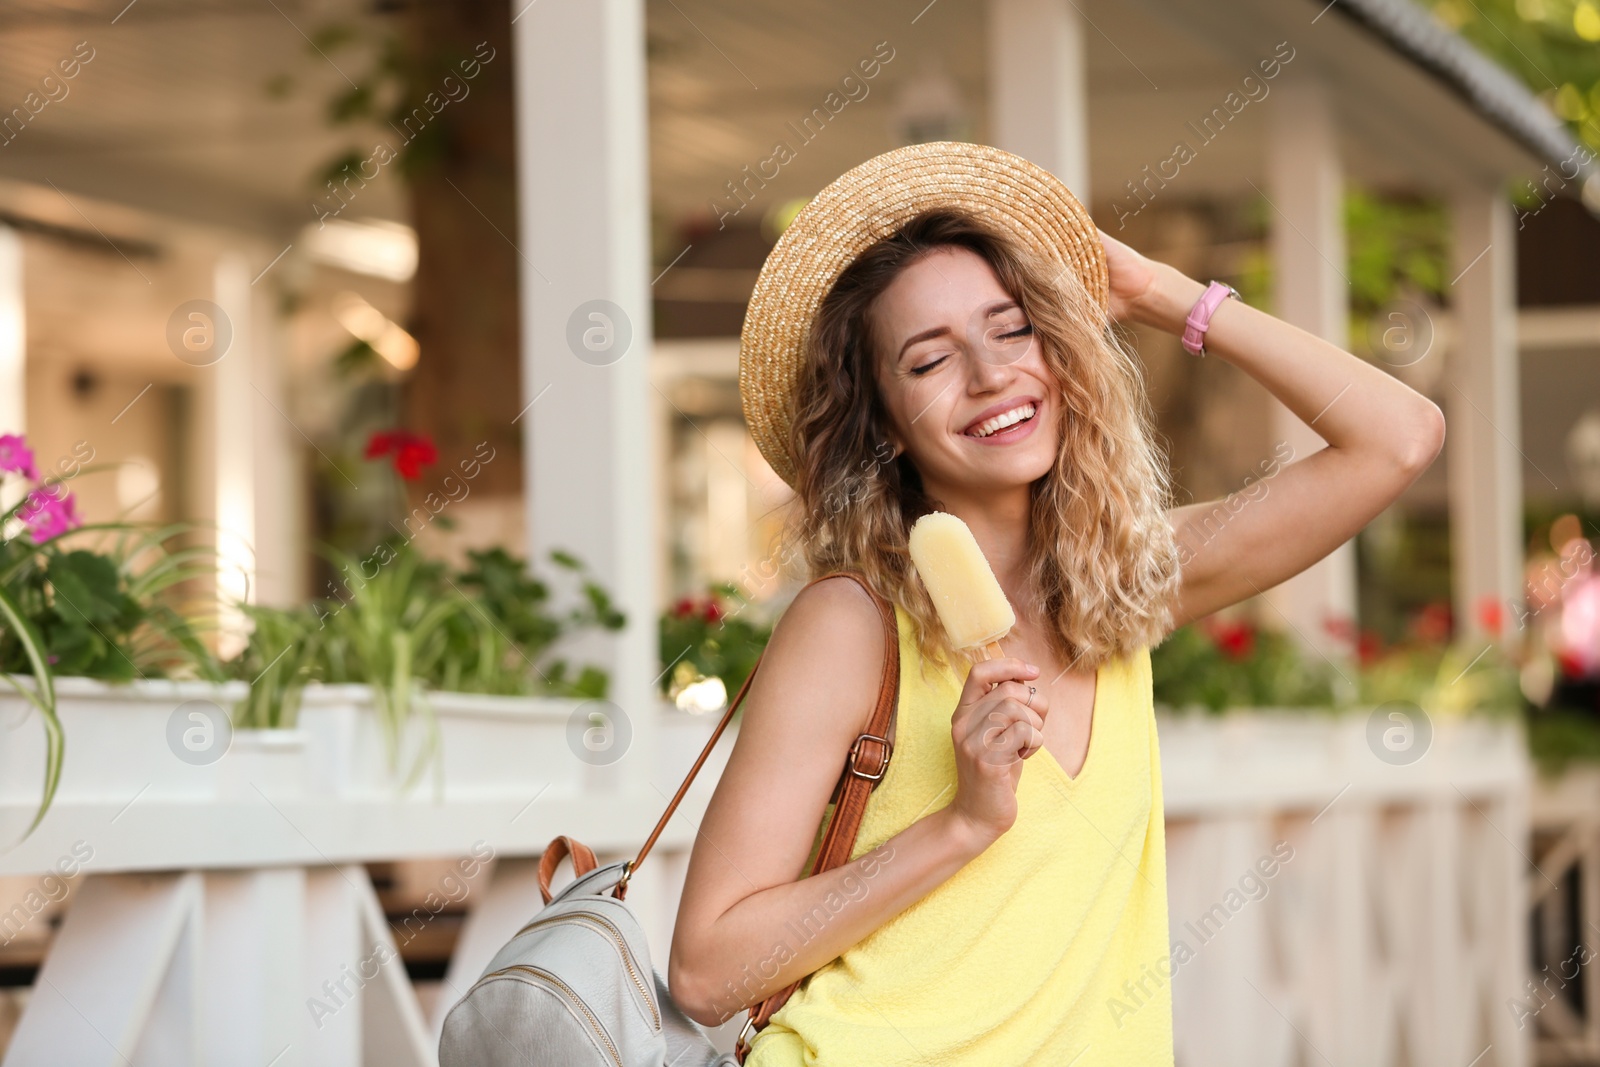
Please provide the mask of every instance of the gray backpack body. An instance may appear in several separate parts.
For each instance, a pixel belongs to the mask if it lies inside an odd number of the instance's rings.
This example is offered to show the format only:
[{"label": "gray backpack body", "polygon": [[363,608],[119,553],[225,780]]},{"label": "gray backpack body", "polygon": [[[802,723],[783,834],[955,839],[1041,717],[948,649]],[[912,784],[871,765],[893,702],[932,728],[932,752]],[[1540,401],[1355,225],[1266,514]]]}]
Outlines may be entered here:
[{"label": "gray backpack body", "polygon": [[706,1034],[671,1001],[664,979],[652,964],[646,939],[626,903],[608,895],[624,872],[625,861],[592,870],[569,884],[496,954],[482,976],[446,1016],[439,1052],[440,1067],[731,1067],[738,1062],[732,1054],[718,1053]]}]

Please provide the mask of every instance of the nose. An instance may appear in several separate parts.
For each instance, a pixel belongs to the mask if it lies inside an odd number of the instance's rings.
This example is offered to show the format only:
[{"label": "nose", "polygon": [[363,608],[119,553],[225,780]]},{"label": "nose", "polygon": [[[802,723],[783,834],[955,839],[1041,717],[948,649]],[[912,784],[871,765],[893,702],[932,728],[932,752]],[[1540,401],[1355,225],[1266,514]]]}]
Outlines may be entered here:
[{"label": "nose", "polygon": [[1003,390],[1015,377],[1018,354],[994,339],[995,330],[986,331],[981,328],[969,340],[966,363],[968,367],[970,391],[976,393],[985,393]]}]

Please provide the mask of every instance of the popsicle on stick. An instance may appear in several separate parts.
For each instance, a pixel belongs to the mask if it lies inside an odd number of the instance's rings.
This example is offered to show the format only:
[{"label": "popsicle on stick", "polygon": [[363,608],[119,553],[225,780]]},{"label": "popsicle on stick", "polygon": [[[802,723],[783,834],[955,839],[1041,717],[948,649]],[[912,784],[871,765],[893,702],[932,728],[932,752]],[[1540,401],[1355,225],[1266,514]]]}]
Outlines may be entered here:
[{"label": "popsicle on stick", "polygon": [[1015,626],[1015,614],[968,526],[958,516],[934,511],[919,518],[909,533],[909,550],[916,569],[928,591],[954,649],[982,648],[986,659],[1002,658],[1003,652],[998,642]]}]

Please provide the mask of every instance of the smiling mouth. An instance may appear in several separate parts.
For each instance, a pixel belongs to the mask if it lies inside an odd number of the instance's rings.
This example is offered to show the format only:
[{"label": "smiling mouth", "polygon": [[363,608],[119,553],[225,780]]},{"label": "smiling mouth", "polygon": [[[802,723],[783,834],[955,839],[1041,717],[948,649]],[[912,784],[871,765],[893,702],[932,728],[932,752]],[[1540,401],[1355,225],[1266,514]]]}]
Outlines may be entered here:
[{"label": "smiling mouth", "polygon": [[1037,412],[1036,404],[1029,402],[990,418],[963,431],[963,435],[978,438],[985,438],[1030,420]]}]

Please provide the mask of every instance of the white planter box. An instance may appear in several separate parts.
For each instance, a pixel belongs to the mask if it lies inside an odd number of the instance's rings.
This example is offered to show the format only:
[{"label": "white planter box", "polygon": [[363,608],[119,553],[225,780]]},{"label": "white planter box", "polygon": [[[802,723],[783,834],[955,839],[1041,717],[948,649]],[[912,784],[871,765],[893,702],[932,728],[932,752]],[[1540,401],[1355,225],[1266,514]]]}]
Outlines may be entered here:
[{"label": "white planter box", "polygon": [[1327,801],[1339,790],[1400,800],[1432,795],[1456,795],[1455,790],[1526,782],[1529,772],[1519,716],[1430,716],[1428,725],[1431,735],[1423,746],[1417,732],[1418,754],[1407,762],[1388,762],[1379,757],[1368,732],[1374,708],[1360,708],[1336,714],[1318,709],[1235,709],[1219,715],[1200,711],[1157,710],[1165,803],[1169,817],[1208,810],[1296,806]]},{"label": "white planter box", "polygon": [[359,685],[308,686],[299,711],[297,727],[307,735],[309,787],[313,796],[346,800],[389,801],[402,797],[424,800],[438,797],[449,802],[514,798],[531,799],[543,789],[573,793],[581,787],[585,765],[574,753],[568,742],[569,720],[582,701],[433,692],[425,697],[437,724],[437,753],[424,758],[422,773],[411,788],[405,788],[405,777],[427,745],[427,719],[423,708],[414,704],[401,736],[398,770],[391,764],[387,740],[368,687]]},{"label": "white planter box", "polygon": [[[83,678],[63,678],[56,681],[57,709],[65,740],[65,756],[55,804],[127,802],[138,795],[142,800],[210,799],[226,788],[237,765],[259,761],[251,743],[235,735],[237,745],[212,762],[188,762],[179,757],[168,739],[175,714],[184,730],[197,727],[180,708],[191,701],[203,713],[214,707],[225,714],[249,689],[244,682],[223,684],[145,680],[119,685]],[[45,732],[36,710],[8,689],[0,698],[0,805],[37,803],[42,791],[46,747]],[[202,725],[193,737],[200,743],[221,741]],[[282,774],[284,759],[267,759]]]}]

